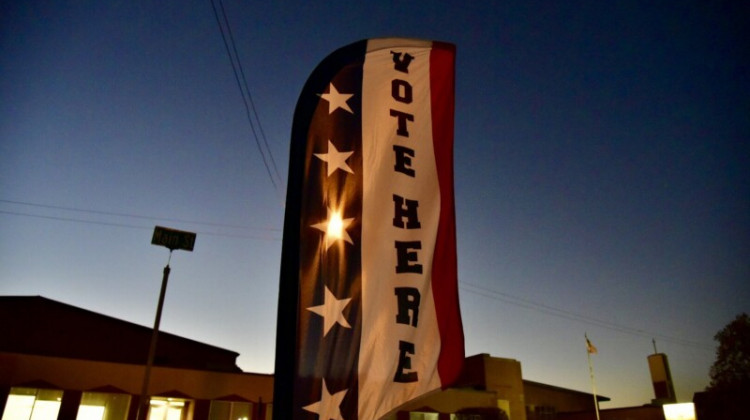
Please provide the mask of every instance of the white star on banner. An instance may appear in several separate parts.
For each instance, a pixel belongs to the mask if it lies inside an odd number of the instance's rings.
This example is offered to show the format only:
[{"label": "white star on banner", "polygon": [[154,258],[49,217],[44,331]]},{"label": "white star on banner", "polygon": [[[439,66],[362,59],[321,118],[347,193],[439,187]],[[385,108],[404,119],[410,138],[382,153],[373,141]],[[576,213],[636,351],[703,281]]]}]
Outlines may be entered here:
[{"label": "white star on banner", "polygon": [[323,386],[321,400],[317,402],[304,407],[303,409],[310,412],[318,414],[320,420],[343,420],[340,409],[340,405],[348,390],[345,389],[332,395],[329,392],[324,379],[323,380]]},{"label": "white star on banner", "polygon": [[330,176],[335,170],[340,169],[349,173],[354,173],[352,169],[348,165],[346,161],[353,153],[352,151],[346,152],[339,152],[329,139],[327,153],[314,153],[315,156],[327,163],[327,176]]},{"label": "white star on banner", "polygon": [[347,102],[354,94],[349,94],[339,93],[335,87],[331,82],[329,85],[329,93],[318,94],[320,97],[328,102],[329,106],[329,115],[333,113],[336,109],[340,108],[345,110],[353,114],[353,112],[349,106]]},{"label": "white star on banner", "polygon": [[341,239],[353,245],[353,241],[346,230],[354,220],[354,218],[342,219],[341,212],[339,211],[332,211],[329,207],[328,212],[328,219],[325,221],[310,226],[324,232],[325,242],[325,248],[328,249],[336,241]]},{"label": "white star on banner", "polygon": [[346,328],[352,328],[342,313],[343,311],[348,304],[351,298],[347,298],[339,300],[326,286],[323,305],[315,306],[306,309],[310,311],[322,316],[324,320],[324,338],[335,323],[337,323]]}]

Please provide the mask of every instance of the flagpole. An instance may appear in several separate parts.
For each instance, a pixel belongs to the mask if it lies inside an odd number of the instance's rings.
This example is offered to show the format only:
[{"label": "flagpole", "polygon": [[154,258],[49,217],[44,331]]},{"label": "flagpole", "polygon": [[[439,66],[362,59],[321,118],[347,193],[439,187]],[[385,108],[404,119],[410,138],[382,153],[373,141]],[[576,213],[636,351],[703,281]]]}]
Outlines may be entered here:
[{"label": "flagpole", "polygon": [[587,346],[587,356],[591,382],[592,386],[592,391],[594,402],[595,411],[597,420],[600,420],[598,401],[596,390],[594,375],[592,360],[591,361],[592,346],[585,333],[585,337]]}]

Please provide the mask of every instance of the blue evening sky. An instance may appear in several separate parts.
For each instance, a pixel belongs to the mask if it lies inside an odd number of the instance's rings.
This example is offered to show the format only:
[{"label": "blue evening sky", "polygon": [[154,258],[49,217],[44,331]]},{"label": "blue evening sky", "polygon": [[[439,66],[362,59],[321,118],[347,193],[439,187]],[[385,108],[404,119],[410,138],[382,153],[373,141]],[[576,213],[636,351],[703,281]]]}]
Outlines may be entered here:
[{"label": "blue evening sky", "polygon": [[749,7],[741,1],[619,2],[464,2],[387,2],[225,1],[224,6],[261,126],[269,148],[260,140],[273,177],[269,177],[246,113],[210,2],[2,1],[0,26],[0,295],[40,295],[151,327],[168,250],[149,244],[155,224],[199,233],[194,253],[175,252],[161,329],[242,353],[237,362],[247,371],[272,373],[280,255],[290,129],[296,100],[309,73],[330,51],[369,37],[402,36],[448,41],[457,45],[455,173],[460,290],[467,354],[485,353],[520,360],[526,379],[589,392],[591,388],[583,336],[585,332],[600,351],[593,359],[598,392],[613,399],[603,408],[647,403],[653,398],[646,358],[653,350],[652,337],[669,357],[678,397],[684,402],[706,386],[715,348],[712,336],[739,313],[750,311],[750,110]]}]

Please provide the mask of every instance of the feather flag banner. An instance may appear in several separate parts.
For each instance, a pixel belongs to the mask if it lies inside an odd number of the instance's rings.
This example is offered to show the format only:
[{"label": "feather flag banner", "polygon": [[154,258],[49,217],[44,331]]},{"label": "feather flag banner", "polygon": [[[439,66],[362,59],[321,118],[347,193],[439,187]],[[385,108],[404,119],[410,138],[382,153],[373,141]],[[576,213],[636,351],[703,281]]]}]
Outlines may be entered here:
[{"label": "feather flag banner", "polygon": [[273,410],[274,419],[379,419],[410,400],[448,386],[459,375],[464,355],[464,339],[458,300],[453,174],[453,129],[455,46],[431,41],[392,38],[364,40],[344,47],[329,55],[311,74],[300,95],[293,121],[280,282]]}]

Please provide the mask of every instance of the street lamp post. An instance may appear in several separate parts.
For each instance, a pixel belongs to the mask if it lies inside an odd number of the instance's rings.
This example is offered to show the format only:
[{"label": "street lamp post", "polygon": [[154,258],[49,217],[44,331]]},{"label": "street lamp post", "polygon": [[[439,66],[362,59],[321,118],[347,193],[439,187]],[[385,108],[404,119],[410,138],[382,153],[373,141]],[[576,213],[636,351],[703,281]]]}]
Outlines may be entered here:
[{"label": "street lamp post", "polygon": [[169,264],[171,260],[172,251],[176,249],[180,249],[192,252],[196,237],[195,233],[183,231],[156,226],[152,238],[152,244],[168,247],[170,252],[167,264],[164,268],[162,282],[150,344],[138,406],[137,420],[146,420],[148,413],[150,396],[148,390],[151,372],[156,352],[156,347],[161,316],[169,275],[171,270]]}]

